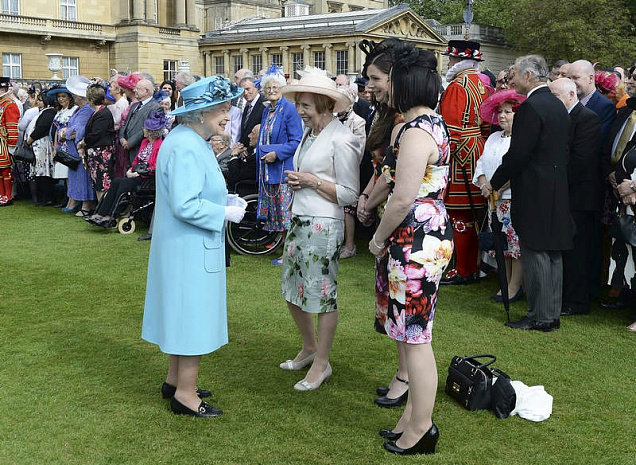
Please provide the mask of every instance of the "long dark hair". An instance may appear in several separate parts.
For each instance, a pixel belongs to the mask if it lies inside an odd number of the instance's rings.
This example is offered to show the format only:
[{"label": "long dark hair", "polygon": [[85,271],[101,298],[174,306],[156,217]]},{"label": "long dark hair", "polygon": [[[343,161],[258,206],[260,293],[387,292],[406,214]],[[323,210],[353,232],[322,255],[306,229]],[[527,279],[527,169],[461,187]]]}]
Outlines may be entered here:
[{"label": "long dark hair", "polygon": [[[377,44],[372,41],[364,40],[360,42],[359,47],[366,55],[366,59],[363,66],[362,75],[368,79],[368,67],[372,65],[376,66],[381,72],[390,75],[392,67],[397,58],[397,48],[403,42],[395,38],[388,38]],[[385,103],[379,102],[375,102],[376,114],[366,142],[366,150],[370,152],[385,144],[387,131],[389,133],[393,125],[397,111]]]}]

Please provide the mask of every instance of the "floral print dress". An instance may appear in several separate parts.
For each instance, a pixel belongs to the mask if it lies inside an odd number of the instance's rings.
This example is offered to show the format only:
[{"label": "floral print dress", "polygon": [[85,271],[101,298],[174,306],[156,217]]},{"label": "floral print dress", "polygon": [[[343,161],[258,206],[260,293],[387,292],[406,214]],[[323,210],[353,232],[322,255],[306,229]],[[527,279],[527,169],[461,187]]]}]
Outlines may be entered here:
[{"label": "floral print dress", "polygon": [[388,254],[377,264],[376,289],[376,330],[398,341],[415,344],[430,343],[439,283],[443,272],[451,258],[453,250],[453,236],[443,199],[448,184],[450,151],[448,135],[441,116],[434,114],[420,116],[405,125],[397,136],[392,152],[385,157],[383,175],[391,187],[391,196],[395,183],[395,171],[399,156],[399,140],[407,129],[418,128],[429,133],[438,145],[439,157],[436,163],[428,165],[417,196],[411,209],[402,222],[388,239]]}]

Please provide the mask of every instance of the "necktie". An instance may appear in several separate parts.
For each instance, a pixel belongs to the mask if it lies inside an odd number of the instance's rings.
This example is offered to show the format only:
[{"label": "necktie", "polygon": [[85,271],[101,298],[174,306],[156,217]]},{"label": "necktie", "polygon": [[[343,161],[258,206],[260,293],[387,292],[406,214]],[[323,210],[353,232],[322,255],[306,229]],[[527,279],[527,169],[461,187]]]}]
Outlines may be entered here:
[{"label": "necktie", "polygon": [[246,125],[252,110],[252,105],[248,103],[245,108],[244,110],[243,117],[243,127],[247,126]]},{"label": "necktie", "polygon": [[612,165],[616,164],[620,159],[627,144],[630,140],[636,126],[636,111],[632,111],[631,115],[627,120],[618,142],[615,150],[612,155]]}]

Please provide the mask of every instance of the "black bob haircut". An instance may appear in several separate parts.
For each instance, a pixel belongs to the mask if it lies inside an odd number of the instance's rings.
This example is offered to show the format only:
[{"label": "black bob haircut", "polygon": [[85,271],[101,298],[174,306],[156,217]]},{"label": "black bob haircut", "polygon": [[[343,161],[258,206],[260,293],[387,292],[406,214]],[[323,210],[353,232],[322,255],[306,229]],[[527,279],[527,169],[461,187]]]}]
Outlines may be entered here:
[{"label": "black bob haircut", "polygon": [[437,71],[437,60],[433,52],[417,48],[411,43],[402,42],[398,53],[398,57],[391,70],[392,95],[391,99],[393,105],[399,112],[403,113],[416,106],[425,106],[435,110],[442,87],[441,77]]}]

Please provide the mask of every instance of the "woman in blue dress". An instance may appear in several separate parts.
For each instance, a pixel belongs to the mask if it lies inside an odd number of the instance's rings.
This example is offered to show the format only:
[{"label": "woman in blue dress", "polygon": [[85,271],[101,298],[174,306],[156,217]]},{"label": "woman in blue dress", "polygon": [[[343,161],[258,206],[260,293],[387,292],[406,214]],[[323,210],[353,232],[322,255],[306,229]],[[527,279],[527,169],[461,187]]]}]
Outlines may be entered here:
[{"label": "woman in blue dress", "polygon": [[215,418],[223,412],[200,400],[211,392],[197,389],[196,384],[201,356],[216,350],[228,342],[226,301],[225,246],[225,221],[240,222],[245,212],[246,201],[235,196],[228,196],[224,179],[209,141],[213,136],[223,134],[229,119],[230,102],[244,91],[221,76],[215,76],[193,83],[182,91],[184,105],[170,113],[181,117],[181,124],[168,134],[157,155],[156,175],[156,197],[153,235],[150,250],[142,338],[159,346],[160,350],[170,356],[168,373],[161,390],[163,398],[170,398],[173,413]]}]

